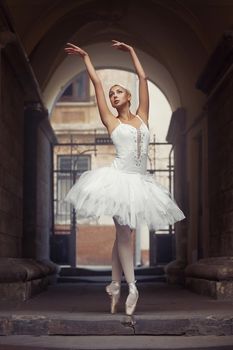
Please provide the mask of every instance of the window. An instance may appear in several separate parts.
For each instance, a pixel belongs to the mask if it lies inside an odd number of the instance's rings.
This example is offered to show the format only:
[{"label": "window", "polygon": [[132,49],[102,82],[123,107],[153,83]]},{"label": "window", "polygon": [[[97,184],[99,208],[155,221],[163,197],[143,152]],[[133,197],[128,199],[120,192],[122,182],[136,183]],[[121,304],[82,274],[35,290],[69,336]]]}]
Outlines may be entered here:
[{"label": "window", "polygon": [[74,95],[73,94],[73,85],[71,84],[64,90],[66,91],[64,91],[62,96],[66,97]]},{"label": "window", "polygon": [[75,78],[65,90],[61,96],[59,100],[59,102],[89,102],[90,100],[89,82],[89,78],[87,74],[87,72],[82,72]]}]

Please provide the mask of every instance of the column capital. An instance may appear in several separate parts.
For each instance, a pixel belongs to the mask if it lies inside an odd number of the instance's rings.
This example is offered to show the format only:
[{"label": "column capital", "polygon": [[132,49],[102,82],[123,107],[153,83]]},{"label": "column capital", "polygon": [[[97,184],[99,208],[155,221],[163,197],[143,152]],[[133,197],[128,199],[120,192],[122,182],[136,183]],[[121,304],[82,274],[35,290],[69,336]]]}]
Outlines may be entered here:
[{"label": "column capital", "polygon": [[46,116],[48,115],[48,111],[43,107],[45,106],[42,106],[40,102],[36,101],[29,101],[25,102],[24,106],[24,110],[27,112],[28,111],[40,113],[44,114]]},{"label": "column capital", "polygon": [[47,118],[48,116],[48,112],[40,102],[34,101],[27,101],[24,106],[24,110],[25,116],[26,116],[33,121],[38,123]]}]

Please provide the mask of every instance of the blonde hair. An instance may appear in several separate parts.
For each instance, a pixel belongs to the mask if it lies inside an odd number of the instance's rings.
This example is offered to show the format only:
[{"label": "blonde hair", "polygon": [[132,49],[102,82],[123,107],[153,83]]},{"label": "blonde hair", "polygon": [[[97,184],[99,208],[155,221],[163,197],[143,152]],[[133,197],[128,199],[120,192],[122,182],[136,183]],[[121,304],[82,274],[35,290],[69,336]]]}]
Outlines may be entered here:
[{"label": "blonde hair", "polygon": [[[113,87],[118,86],[125,90],[130,97],[132,96],[130,90],[121,84],[115,84],[111,86],[109,90],[110,91]],[[129,106],[131,106],[131,101],[127,101],[129,102]]]}]

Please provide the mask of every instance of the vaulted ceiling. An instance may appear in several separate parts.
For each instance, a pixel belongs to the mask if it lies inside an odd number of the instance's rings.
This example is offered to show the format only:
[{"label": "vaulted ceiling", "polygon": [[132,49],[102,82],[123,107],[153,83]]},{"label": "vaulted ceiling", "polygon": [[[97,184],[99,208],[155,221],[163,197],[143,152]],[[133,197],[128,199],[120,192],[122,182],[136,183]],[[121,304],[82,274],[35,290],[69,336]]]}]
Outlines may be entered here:
[{"label": "vaulted ceiling", "polygon": [[48,104],[52,102],[57,92],[55,85],[62,85],[77,71],[84,69],[80,62],[68,61],[63,49],[67,41],[72,41],[83,47],[89,47],[93,58],[97,65],[103,67],[114,67],[132,69],[125,59],[109,49],[111,39],[123,40],[135,46],[147,66],[148,76],[165,92],[174,110],[180,105],[189,106],[195,99],[196,105],[204,99],[200,92],[196,90],[195,83],[209,56],[224,32],[233,26],[233,0],[121,0],[116,1],[102,0],[5,0],[14,25],[26,51]]}]

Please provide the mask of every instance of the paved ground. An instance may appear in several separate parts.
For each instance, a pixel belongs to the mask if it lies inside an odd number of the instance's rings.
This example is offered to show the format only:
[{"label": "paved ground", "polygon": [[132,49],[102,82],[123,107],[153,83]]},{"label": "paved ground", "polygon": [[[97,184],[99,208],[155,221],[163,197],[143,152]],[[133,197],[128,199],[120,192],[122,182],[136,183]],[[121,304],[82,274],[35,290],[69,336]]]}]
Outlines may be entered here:
[{"label": "paved ground", "polygon": [[177,286],[169,286],[165,283],[143,282],[137,282],[140,296],[134,319],[135,325],[128,323],[124,315],[124,303],[127,296],[127,289],[125,284],[123,285],[121,303],[119,307],[119,312],[115,315],[109,314],[109,298],[105,291],[106,282],[83,282],[74,284],[66,283],[52,286],[45,292],[21,304],[10,303],[0,303],[0,334],[6,335],[0,338],[0,350],[17,349],[98,349],[218,349],[233,349],[233,301],[220,301],[196,294]]},{"label": "paved ground", "polygon": [[[109,298],[105,291],[106,282],[91,283],[84,282],[73,284],[67,283],[50,286],[48,290],[23,303],[0,303],[1,315],[12,313],[20,315],[27,314],[40,314],[46,315],[53,314],[74,315],[95,315],[99,317],[106,316],[116,317],[113,315],[109,315]],[[164,316],[177,317],[184,315],[197,316],[204,315],[209,316],[219,315],[226,316],[233,315],[233,301],[221,301],[205,296],[199,295],[179,286],[167,285],[166,283],[140,282],[137,285],[140,295],[135,316],[141,316],[160,317]],[[127,296],[127,286],[123,283],[122,290],[122,296],[119,308],[119,313],[124,315],[124,303]]]},{"label": "paved ground", "polygon": [[127,336],[93,336],[89,337],[79,336],[43,336],[39,337],[25,336],[13,336],[7,337],[0,338],[0,350],[61,350],[61,349],[68,350],[74,349],[81,350],[115,350],[119,349],[124,350],[170,350],[218,350],[232,350],[233,336],[228,336],[222,337],[212,336],[180,337],[170,336],[172,337],[158,336],[139,336],[135,337]]}]

